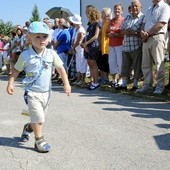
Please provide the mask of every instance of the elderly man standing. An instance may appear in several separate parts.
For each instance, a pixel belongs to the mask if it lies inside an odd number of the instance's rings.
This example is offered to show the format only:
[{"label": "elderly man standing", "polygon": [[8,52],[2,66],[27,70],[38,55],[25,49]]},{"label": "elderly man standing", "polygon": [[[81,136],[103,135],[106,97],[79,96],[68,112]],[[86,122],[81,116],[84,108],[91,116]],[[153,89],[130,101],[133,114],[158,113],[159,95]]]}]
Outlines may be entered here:
[{"label": "elderly man standing", "polygon": [[123,82],[121,86],[118,85],[116,86],[115,87],[116,90],[127,90],[127,83],[128,79],[130,76],[132,68],[133,66],[134,72],[134,79],[133,86],[131,90],[136,90],[138,87],[138,81],[142,76],[141,64],[142,62],[142,40],[140,34],[142,23],[143,23],[144,15],[141,11],[142,7],[141,2],[138,0],[133,0],[131,3],[131,14],[126,17],[120,29],[121,30],[121,34],[124,36],[124,40],[122,58],[122,70],[121,75],[122,73],[122,78]]},{"label": "elderly man standing", "polygon": [[162,94],[165,88],[164,87],[165,74],[164,57],[165,36],[165,34],[167,30],[167,25],[170,15],[169,10],[170,12],[170,7],[163,1],[165,0],[152,0],[153,4],[148,10],[146,16],[144,20],[143,30],[141,30],[141,34],[143,41],[143,51],[142,64],[142,68],[144,79],[143,86],[142,88],[137,90],[136,92],[141,93],[145,93],[149,91],[152,91],[153,79],[153,73],[152,69],[153,63],[155,64],[156,68],[156,85],[155,89],[153,93],[156,94]]}]

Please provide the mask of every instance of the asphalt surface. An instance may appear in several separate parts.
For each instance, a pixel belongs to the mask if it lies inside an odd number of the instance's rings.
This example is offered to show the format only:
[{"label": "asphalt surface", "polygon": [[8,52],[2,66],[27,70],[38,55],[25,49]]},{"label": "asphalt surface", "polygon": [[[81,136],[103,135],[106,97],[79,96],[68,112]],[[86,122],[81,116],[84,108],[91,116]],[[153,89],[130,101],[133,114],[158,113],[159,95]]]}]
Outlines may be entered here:
[{"label": "asphalt surface", "polygon": [[53,86],[49,110],[44,128],[44,134],[45,138],[52,146],[52,150],[48,153],[42,154],[34,151],[34,138],[33,133],[28,143],[20,143],[20,137],[24,124],[29,122],[29,117],[21,115],[21,111],[25,106],[23,99],[23,90],[20,79],[16,80],[14,96],[10,96],[6,93],[7,77],[1,75],[0,78],[0,162],[0,170],[170,170],[170,104],[159,102],[152,102],[120,94],[115,94],[99,90],[89,91],[85,89],[77,88],[73,87],[71,96],[67,97],[63,90],[62,86]]}]

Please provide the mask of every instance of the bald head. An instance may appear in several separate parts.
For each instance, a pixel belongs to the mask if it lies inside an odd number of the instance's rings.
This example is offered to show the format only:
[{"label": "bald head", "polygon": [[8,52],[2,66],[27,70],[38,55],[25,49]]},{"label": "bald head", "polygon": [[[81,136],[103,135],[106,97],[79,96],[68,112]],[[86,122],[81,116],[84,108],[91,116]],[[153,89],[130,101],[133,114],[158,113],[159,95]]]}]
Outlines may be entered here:
[{"label": "bald head", "polygon": [[131,3],[131,7],[133,4],[137,4],[142,7],[142,5],[140,1],[141,0],[132,0]]},{"label": "bald head", "polygon": [[142,8],[141,2],[138,0],[132,0],[131,5],[131,12],[133,16],[136,16],[141,12]]}]

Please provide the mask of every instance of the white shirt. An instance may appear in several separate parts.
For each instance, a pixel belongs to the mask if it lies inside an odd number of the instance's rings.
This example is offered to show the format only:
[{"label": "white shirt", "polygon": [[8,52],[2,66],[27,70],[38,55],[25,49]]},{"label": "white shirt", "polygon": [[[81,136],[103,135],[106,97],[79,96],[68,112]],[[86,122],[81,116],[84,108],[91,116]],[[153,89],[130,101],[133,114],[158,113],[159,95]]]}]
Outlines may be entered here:
[{"label": "white shirt", "polygon": [[[154,25],[159,22],[163,22],[168,23],[168,21],[170,17],[170,7],[162,0],[161,1],[154,6],[154,5],[149,8],[145,17],[144,20],[145,25],[144,30],[147,32],[149,32]],[[161,29],[159,32],[163,32],[166,33],[167,31],[167,24],[165,24]]]},{"label": "white shirt", "polygon": [[63,30],[59,28],[56,28],[53,33],[52,36],[53,41],[56,43],[57,42],[57,38],[58,34]]},{"label": "white shirt", "polygon": [[[80,26],[80,29],[79,27],[77,31],[75,27],[74,32],[74,44],[77,40],[78,36],[79,33],[83,33],[85,38],[86,31],[84,27],[82,26]],[[78,52],[78,51],[82,51],[83,50],[81,46],[79,45],[74,49]]]},{"label": "white shirt", "polygon": [[51,42],[53,38],[53,36],[54,30],[52,29],[48,30],[50,31],[49,38],[48,36],[48,41]]}]

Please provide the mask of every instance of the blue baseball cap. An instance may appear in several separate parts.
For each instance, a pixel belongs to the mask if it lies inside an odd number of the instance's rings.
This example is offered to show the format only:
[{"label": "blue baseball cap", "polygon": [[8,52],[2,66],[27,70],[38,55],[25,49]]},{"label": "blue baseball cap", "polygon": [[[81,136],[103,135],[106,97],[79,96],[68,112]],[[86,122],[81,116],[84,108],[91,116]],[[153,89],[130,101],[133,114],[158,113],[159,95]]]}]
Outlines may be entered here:
[{"label": "blue baseball cap", "polygon": [[28,32],[31,33],[36,34],[37,33],[46,34],[50,34],[49,28],[47,24],[43,22],[35,21],[33,22],[32,22],[28,28]]}]

